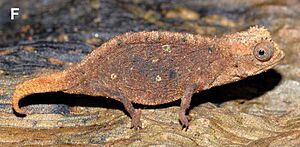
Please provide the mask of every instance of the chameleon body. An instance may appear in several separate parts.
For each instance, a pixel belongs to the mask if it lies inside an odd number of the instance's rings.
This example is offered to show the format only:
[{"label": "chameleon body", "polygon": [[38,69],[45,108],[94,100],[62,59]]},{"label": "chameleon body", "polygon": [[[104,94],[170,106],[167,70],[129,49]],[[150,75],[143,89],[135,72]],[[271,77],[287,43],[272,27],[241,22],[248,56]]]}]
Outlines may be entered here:
[{"label": "chameleon body", "polygon": [[93,51],[84,59],[80,63],[76,64],[61,72],[35,78],[24,82],[24,83],[17,85],[12,100],[13,109],[18,113],[24,114],[25,110],[19,107],[19,101],[26,96],[34,93],[38,93],[62,91],[66,93],[75,94],[82,94],[94,96],[102,96],[114,99],[121,102],[129,113],[132,119],[132,126],[137,129],[141,128],[140,111],[133,108],[132,103],[136,103],[148,105],[157,105],[170,102],[181,99],[181,104],[179,112],[179,118],[182,126],[188,128],[188,121],[185,113],[189,107],[192,95],[197,92],[216,86],[225,84],[239,80],[252,75],[258,74],[271,68],[283,58],[284,54],[272,40],[268,31],[265,28],[253,27],[246,31],[233,34],[224,35],[219,38],[211,38],[186,33],[164,32],[143,32],[127,33],[115,37],[102,45]]}]

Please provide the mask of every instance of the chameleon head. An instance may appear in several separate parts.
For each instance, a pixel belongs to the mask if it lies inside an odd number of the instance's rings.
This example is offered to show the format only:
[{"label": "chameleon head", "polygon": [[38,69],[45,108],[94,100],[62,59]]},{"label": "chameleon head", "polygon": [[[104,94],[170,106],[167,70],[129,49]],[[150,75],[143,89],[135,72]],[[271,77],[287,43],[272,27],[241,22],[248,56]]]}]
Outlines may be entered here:
[{"label": "chameleon head", "polygon": [[[221,48],[224,48],[224,56],[229,63],[225,71],[226,80],[231,81],[236,81],[243,78],[254,75],[258,74],[271,68],[277,64],[281,60],[284,58],[284,52],[278,48],[278,45],[272,40],[269,32],[265,28],[261,27],[262,28],[256,27],[251,27],[250,29],[244,32],[236,33],[237,34],[226,35],[221,38],[222,42],[225,42]],[[230,59],[230,61],[227,60]]]}]

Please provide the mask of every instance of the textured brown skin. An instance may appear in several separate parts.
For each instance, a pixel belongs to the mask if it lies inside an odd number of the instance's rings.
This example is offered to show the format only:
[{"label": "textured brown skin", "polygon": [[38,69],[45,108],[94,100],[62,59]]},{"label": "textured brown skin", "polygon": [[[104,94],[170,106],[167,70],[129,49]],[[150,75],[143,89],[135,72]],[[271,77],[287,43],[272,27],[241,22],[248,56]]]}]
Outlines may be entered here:
[{"label": "textured brown skin", "polygon": [[[271,68],[283,58],[284,54],[272,40],[268,31],[263,28],[253,27],[246,31],[229,35],[225,35],[220,38],[209,38],[185,33],[163,32],[147,32],[127,33],[116,37],[105,43],[91,53],[81,62],[61,72],[56,73],[26,81],[24,83],[17,85],[12,101],[13,109],[18,113],[24,114],[26,111],[19,107],[19,101],[26,96],[35,93],[62,91],[66,93],[108,97],[122,102],[132,118],[132,124],[135,129],[141,128],[140,115],[140,111],[133,108],[132,103],[136,103],[148,105],[156,105],[170,102],[181,99],[181,104],[179,112],[179,117],[180,121],[184,127],[188,128],[188,121],[185,114],[189,107],[192,95],[197,92],[216,86],[236,81],[262,72]],[[254,52],[254,48],[257,48],[258,44],[269,47],[273,55],[266,61],[262,61],[258,60]]]}]

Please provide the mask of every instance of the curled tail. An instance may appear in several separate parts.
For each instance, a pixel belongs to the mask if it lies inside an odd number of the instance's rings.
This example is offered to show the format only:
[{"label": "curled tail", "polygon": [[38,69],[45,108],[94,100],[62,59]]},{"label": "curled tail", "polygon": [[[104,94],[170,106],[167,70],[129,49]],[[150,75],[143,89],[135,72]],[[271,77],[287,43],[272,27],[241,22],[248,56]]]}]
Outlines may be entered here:
[{"label": "curled tail", "polygon": [[66,77],[67,73],[65,72],[60,72],[56,73],[48,75],[35,78],[24,82],[24,83],[17,85],[14,93],[12,99],[12,107],[17,113],[21,114],[25,114],[25,110],[19,107],[19,101],[25,97],[25,96],[36,93],[52,92],[61,91],[68,88],[70,84],[70,80],[69,82]]}]

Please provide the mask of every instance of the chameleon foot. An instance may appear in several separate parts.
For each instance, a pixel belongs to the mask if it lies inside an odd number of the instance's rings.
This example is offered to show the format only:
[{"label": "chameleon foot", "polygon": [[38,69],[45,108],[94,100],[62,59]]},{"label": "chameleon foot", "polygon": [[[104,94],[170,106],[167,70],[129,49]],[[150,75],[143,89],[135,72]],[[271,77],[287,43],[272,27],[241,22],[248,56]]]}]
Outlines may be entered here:
[{"label": "chameleon foot", "polygon": [[187,131],[189,124],[187,117],[185,114],[185,111],[180,111],[179,113],[179,117],[182,127],[183,130],[184,128],[186,132]]},{"label": "chameleon foot", "polygon": [[134,128],[136,130],[142,129],[142,124],[140,119],[141,115],[141,110],[139,109],[137,109],[132,117],[131,128]]}]

